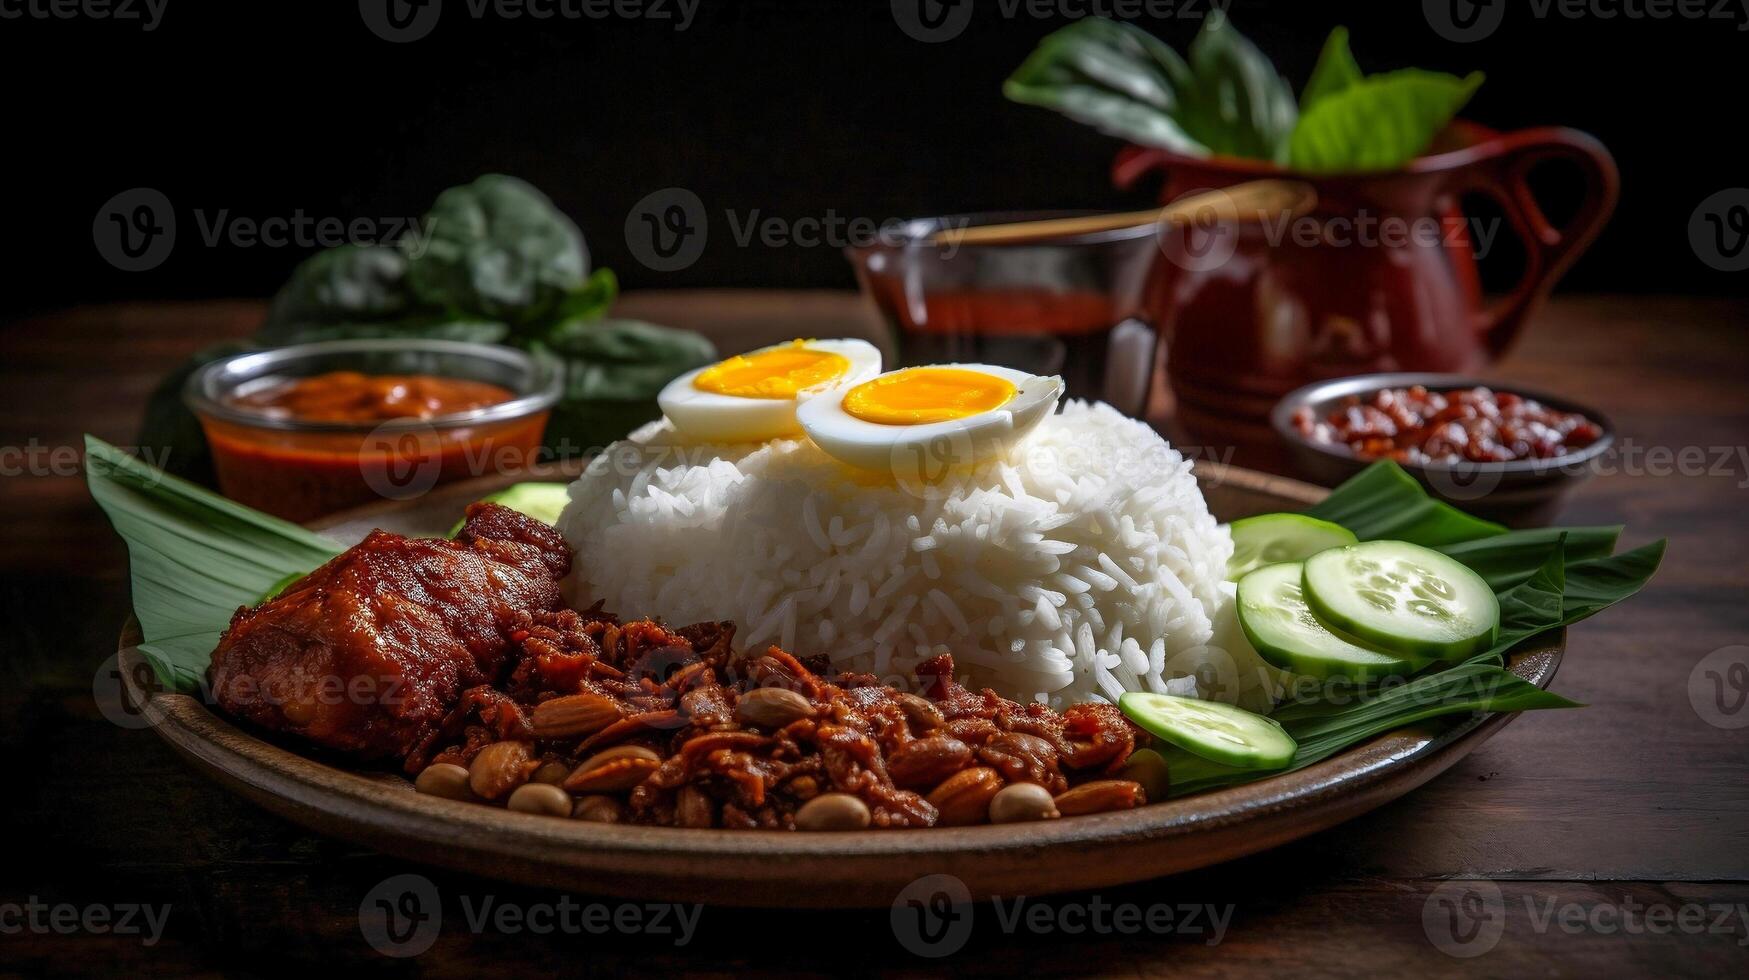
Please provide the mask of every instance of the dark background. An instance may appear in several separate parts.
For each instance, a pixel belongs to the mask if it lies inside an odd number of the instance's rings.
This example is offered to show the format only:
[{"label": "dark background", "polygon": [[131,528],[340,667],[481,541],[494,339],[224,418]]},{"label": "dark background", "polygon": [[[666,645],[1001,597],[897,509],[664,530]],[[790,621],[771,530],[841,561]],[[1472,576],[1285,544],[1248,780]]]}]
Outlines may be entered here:
[{"label": "dark background", "polygon": [[[722,215],[880,219],[937,212],[1022,207],[1115,207],[1148,203],[1148,194],[1113,191],[1107,172],[1118,142],[1045,111],[1006,103],[999,85],[1039,38],[1068,18],[1005,17],[998,0],[975,0],[970,26],[947,43],[923,44],[899,30],[887,0],[705,0],[685,32],[672,21],[473,19],[464,0],[450,0],[429,37],[394,45],[369,32],[355,3],[169,1],[158,28],[87,19],[0,19],[0,80],[6,92],[7,281],[0,318],[88,302],[128,299],[268,296],[309,248],[203,244],[195,216],[400,219],[421,214],[439,190],[493,170],[522,175],[550,194],[584,229],[597,262],[617,269],[626,287],[852,286],[837,247],[737,247]],[[1420,2],[1320,3],[1235,0],[1232,15],[1299,89],[1330,26],[1348,24],[1363,68],[1483,69],[1489,78],[1465,115],[1501,129],[1556,123],[1591,131],[1613,150],[1623,170],[1623,200],[1611,227],[1563,284],[1569,290],[1742,294],[1745,278],[1709,269],[1693,255],[1685,227],[1698,202],[1716,190],[1743,184],[1739,101],[1749,37],[1736,21],[1534,17],[1528,4],[1513,3],[1495,34],[1473,44],[1445,41],[1429,27]],[[713,220],[706,254],[682,273],[653,273],[632,259],[622,235],[627,210],[646,193],[672,185],[696,191]],[[93,248],[92,219],[113,194],[142,185],[164,191],[179,217],[176,249],[157,269],[132,274],[110,267]],[[1196,19],[1142,21],[1179,48],[1196,32]],[[1068,0],[1059,9],[1103,8],[1096,0]]]}]

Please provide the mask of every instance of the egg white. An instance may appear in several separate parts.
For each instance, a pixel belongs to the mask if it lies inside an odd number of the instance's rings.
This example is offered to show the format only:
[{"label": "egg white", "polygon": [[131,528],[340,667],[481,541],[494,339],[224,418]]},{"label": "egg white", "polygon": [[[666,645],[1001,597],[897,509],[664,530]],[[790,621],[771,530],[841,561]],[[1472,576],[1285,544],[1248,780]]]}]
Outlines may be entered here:
[{"label": "egg white", "polygon": [[796,417],[802,428],[821,450],[841,461],[867,470],[888,471],[903,479],[917,476],[919,468],[967,465],[1005,452],[1053,412],[1065,387],[1060,377],[1035,375],[1002,366],[956,363],[927,366],[972,371],[1001,378],[1016,386],[1016,394],[1003,406],[958,419],[913,425],[896,425],[870,422],[851,415],[843,409],[843,399],[853,385],[845,385],[820,394],[798,407]]},{"label": "egg white", "polygon": [[[803,347],[840,355],[850,363],[845,374],[817,386],[798,392],[796,398],[751,398],[701,390],[693,385],[696,378],[714,364],[690,371],[672,380],[658,395],[658,405],[681,435],[690,439],[717,442],[756,442],[798,434],[797,405],[824,391],[857,384],[879,375],[882,365],[880,351],[866,341],[847,339],[805,341]],[[765,347],[748,354],[790,347],[794,341]]]}]

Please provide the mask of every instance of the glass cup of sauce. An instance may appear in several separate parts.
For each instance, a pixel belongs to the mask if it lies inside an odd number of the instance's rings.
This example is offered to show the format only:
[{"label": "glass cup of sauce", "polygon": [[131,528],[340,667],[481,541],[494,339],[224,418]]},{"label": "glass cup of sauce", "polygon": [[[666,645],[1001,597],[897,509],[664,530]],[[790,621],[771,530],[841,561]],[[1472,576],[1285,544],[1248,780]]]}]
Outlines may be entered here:
[{"label": "glass cup of sauce", "polygon": [[960,362],[988,363],[1064,378],[1069,397],[1104,400],[1133,417],[1143,413],[1156,357],[1156,332],[1141,311],[1148,275],[1159,252],[1155,225],[1037,241],[996,244],[937,244],[932,237],[941,230],[1073,216],[1083,211],[970,214],[911,220],[845,250],[863,289],[896,334],[902,362],[907,365]]},{"label": "glass cup of sauce", "polygon": [[549,412],[561,393],[562,377],[555,363],[511,348],[457,341],[375,339],[321,342],[241,354],[205,365],[188,380],[183,398],[199,418],[210,445],[221,492],[239,502],[289,520],[302,521],[376,500],[413,498],[446,481],[525,469],[537,461]]}]

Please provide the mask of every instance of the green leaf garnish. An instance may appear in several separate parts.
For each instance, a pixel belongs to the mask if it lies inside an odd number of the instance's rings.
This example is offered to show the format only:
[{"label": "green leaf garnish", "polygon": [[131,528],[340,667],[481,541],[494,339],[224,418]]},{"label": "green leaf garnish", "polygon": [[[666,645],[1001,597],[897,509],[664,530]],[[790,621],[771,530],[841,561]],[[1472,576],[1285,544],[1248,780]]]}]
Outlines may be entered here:
[{"label": "green leaf garnish", "polygon": [[1393,461],[1376,462],[1331,492],[1325,500],[1305,511],[1307,515],[1344,526],[1362,540],[1400,540],[1433,548],[1506,533],[1504,526],[1476,518],[1429,496],[1418,482]]},{"label": "green leaf garnish", "polygon": [[1012,101],[1049,108],[1122,139],[1192,155],[1220,155],[1271,161],[1314,173],[1375,171],[1397,168],[1422,153],[1465,104],[1483,79],[1479,72],[1465,78],[1415,69],[1365,76],[1349,49],[1347,30],[1338,26],[1329,36],[1298,103],[1270,61],[1233,27],[1224,12],[1209,15],[1184,59],[1144,30],[1096,17],[1083,19],[1046,37],[1003,86]]},{"label": "green leaf garnish", "polygon": [[1155,37],[1134,26],[1098,18],[1085,18],[1048,36],[1004,84],[1004,94],[1013,101],[1053,109],[1114,136],[1145,145],[1160,146],[1187,153],[1284,159],[1297,113],[1291,91],[1268,60],[1219,13],[1207,18],[1190,48],[1188,62]]},{"label": "green leaf garnish", "polygon": [[1461,78],[1447,74],[1410,69],[1365,78],[1318,99],[1302,116],[1291,137],[1287,162],[1291,168],[1312,172],[1364,172],[1396,169],[1421,154],[1467,102],[1484,78],[1480,72]]},{"label": "green leaf garnish", "polygon": [[89,490],[129,548],[134,609],[145,641],[140,647],[165,689],[185,693],[199,688],[221,634],[238,608],[252,605],[289,576],[305,574],[344,550],[340,544],[291,523],[254,510],[155,469],[101,440],[86,436],[86,465]]},{"label": "green leaf garnish", "polygon": [[401,246],[408,259],[407,282],[414,295],[427,307],[468,312],[517,324],[541,321],[557,310],[567,297],[584,286],[589,264],[581,232],[541,192],[517,178],[491,173],[467,185],[451,188],[441,193],[424,219],[421,235],[404,237]]},{"label": "green leaf garnish", "polygon": [[[1415,678],[1407,683],[1378,689],[1362,697],[1345,699],[1345,703],[1301,702],[1278,710],[1273,716],[1299,745],[1293,761],[1284,771],[1298,770],[1374,737],[1428,719],[1471,713],[1577,707],[1576,703],[1540,688],[1495,665],[1473,662]],[[1258,773],[1215,764],[1173,747],[1161,752],[1167,758],[1170,777],[1170,795],[1176,797],[1251,781],[1277,773]]]},{"label": "green leaf garnish", "polygon": [[1180,122],[1181,92],[1194,83],[1187,63],[1161,41],[1139,28],[1099,18],[1086,18],[1047,36],[1004,84],[1003,93],[1012,101],[1052,109],[1111,135],[1145,145],[1161,146],[1188,153],[1207,153],[1209,148],[1191,136]]},{"label": "green leaf garnish", "polygon": [[1436,549],[1460,561],[1482,576],[1497,592],[1509,589],[1533,575],[1547,557],[1550,547],[1564,539],[1565,561],[1570,562],[1609,556],[1613,551],[1622,527],[1617,525],[1592,527],[1559,527],[1509,531],[1505,533],[1442,545]]},{"label": "green leaf garnish", "polygon": [[1326,97],[1340,93],[1363,79],[1364,75],[1349,49],[1347,28],[1338,26],[1329,35],[1311,76],[1301,96],[1299,107],[1302,114]]}]

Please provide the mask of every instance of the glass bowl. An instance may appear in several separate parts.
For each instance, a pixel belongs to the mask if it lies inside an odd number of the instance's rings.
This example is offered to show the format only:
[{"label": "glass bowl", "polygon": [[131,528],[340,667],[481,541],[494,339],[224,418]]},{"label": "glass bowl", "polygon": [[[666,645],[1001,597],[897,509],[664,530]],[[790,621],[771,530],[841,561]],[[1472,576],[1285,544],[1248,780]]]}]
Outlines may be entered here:
[{"label": "glass bowl", "polygon": [[931,237],[942,230],[1082,215],[1088,212],[1053,211],[968,214],[916,219],[883,230],[874,240],[845,249],[861,285],[896,336],[903,365],[966,362],[997,364],[1041,375],[1062,375],[1070,397],[1104,400],[1130,415],[1140,414],[1155,360],[1155,331],[1140,314],[1150,270],[1159,252],[1155,224],[1048,240],[997,244],[937,244]]},{"label": "glass bowl", "polygon": [[[200,420],[210,445],[221,492],[240,503],[298,522],[381,499],[409,499],[451,480],[525,469],[537,460],[549,411],[559,398],[563,378],[555,362],[507,347],[445,340],[367,339],[311,343],[234,355],[203,366],[190,377],[183,391],[184,401]],[[489,383],[510,391],[510,399],[465,412],[353,422],[303,419],[238,403],[237,398],[286,381],[339,371],[376,375],[418,375]]]}]

